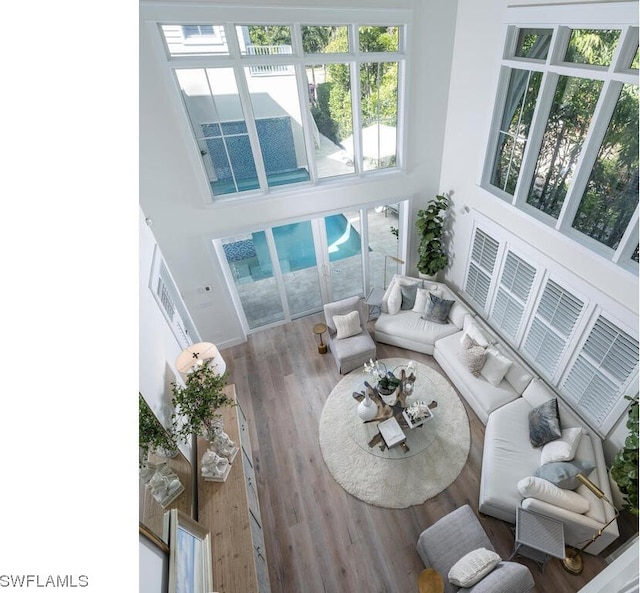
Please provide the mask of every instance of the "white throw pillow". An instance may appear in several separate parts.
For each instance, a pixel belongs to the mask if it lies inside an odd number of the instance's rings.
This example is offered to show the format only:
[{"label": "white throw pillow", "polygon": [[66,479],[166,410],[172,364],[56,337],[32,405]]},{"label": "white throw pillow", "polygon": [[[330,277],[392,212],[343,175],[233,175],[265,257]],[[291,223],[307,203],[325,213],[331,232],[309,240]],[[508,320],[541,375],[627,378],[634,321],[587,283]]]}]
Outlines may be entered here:
[{"label": "white throw pillow", "polygon": [[534,409],[549,400],[555,397],[545,384],[541,379],[534,378],[522,393],[522,396]]},{"label": "white throw pillow", "polygon": [[450,583],[456,586],[464,588],[468,588],[474,585],[495,568],[497,564],[501,561],[501,557],[495,552],[484,548],[480,548],[468,553],[455,563],[451,568],[448,574],[448,578]]},{"label": "white throw pillow", "polygon": [[387,303],[388,315],[396,315],[400,311],[402,303],[402,294],[401,287],[397,282],[393,288],[389,295]]},{"label": "white throw pillow", "polygon": [[336,339],[342,339],[362,333],[362,328],[360,324],[360,319],[358,311],[353,311],[345,315],[339,316],[334,316],[333,319],[337,332]]},{"label": "white throw pillow", "polygon": [[506,379],[515,390],[517,393],[522,394],[533,378],[533,376],[515,361],[510,367],[505,376]]},{"label": "white throw pillow", "polygon": [[501,355],[496,349],[488,348],[486,361],[480,373],[488,382],[495,386],[499,385],[502,381],[513,362],[513,361]]},{"label": "white throw pillow", "polygon": [[490,345],[490,340],[486,333],[474,322],[472,316],[467,316],[464,321],[463,328],[464,332],[460,339],[461,345],[465,335],[468,336],[479,345],[486,348]]},{"label": "white throw pillow", "polygon": [[562,461],[570,461],[574,459],[583,431],[582,427],[562,429],[562,434],[561,438],[550,442],[543,446],[541,452],[541,465],[553,462]]},{"label": "white throw pillow", "polygon": [[530,476],[524,478],[518,482],[517,487],[519,493],[525,498],[535,498],[564,509],[583,514],[589,510],[589,501],[584,497],[574,491],[559,488],[547,480],[537,477]]}]

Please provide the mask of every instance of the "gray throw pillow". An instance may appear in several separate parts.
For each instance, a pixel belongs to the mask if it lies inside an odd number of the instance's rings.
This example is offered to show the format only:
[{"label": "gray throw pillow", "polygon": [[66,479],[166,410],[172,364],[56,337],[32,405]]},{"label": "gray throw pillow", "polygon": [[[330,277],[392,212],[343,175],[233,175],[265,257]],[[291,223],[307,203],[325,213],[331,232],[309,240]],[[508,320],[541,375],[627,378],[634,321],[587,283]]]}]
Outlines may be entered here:
[{"label": "gray throw pillow", "polygon": [[401,310],[410,310],[414,307],[417,291],[417,289],[421,286],[420,282],[415,284],[407,285],[401,285],[401,291],[402,297]]},{"label": "gray throw pillow", "polygon": [[574,490],[579,487],[581,483],[576,476],[580,473],[587,477],[595,468],[595,465],[588,461],[582,461],[578,460],[571,462],[552,462],[542,465],[535,471],[534,476],[542,478],[564,489]]},{"label": "gray throw pillow", "polygon": [[547,443],[560,438],[562,435],[558,413],[557,399],[553,398],[530,411],[528,419],[529,421],[529,434],[531,445],[535,448],[540,447]]},{"label": "gray throw pillow", "polygon": [[427,320],[440,324],[447,324],[449,312],[455,300],[447,300],[439,297],[430,292],[425,311],[421,318]]}]

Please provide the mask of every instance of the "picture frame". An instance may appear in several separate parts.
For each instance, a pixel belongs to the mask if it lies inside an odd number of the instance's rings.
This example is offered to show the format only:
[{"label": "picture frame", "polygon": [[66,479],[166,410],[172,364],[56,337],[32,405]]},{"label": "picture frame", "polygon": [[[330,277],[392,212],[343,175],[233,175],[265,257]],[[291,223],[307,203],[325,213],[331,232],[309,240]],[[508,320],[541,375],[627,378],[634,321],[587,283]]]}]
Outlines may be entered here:
[{"label": "picture frame", "polygon": [[169,556],[169,582],[168,593],[210,593],[213,588],[211,537],[210,532],[184,513],[176,509],[171,509],[164,514],[164,538],[168,543],[170,551]]}]

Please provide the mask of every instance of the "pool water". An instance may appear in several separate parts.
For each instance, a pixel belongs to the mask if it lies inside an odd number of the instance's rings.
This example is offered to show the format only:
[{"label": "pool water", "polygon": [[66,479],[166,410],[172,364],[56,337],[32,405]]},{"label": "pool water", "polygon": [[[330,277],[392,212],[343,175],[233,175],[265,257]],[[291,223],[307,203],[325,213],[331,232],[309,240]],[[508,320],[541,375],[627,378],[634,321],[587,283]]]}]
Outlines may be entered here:
[{"label": "pool water", "polygon": [[[272,228],[278,256],[283,272],[291,272],[317,266],[314,244],[310,221],[299,222]],[[255,280],[272,276],[271,262],[264,231],[252,233],[252,238],[225,244],[223,246],[227,259],[231,265],[237,279],[248,276]],[[361,236],[342,213],[325,217],[325,225],[327,237],[329,256],[331,262],[361,254]]]}]

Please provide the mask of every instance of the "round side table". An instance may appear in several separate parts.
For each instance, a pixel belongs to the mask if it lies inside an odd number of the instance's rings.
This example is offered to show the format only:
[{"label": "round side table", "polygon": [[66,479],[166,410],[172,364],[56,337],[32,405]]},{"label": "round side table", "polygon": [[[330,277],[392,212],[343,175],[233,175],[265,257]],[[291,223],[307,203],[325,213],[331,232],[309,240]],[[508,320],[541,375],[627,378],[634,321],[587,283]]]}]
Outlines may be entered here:
[{"label": "round side table", "polygon": [[322,323],[318,323],[313,326],[313,333],[320,336],[320,342],[318,345],[318,353],[323,354],[327,352],[327,345],[323,341],[322,334],[326,332],[328,328],[327,328],[326,324]]},{"label": "round side table", "polygon": [[418,579],[418,585],[419,593],[444,593],[444,583],[441,575],[433,568],[427,568],[422,571]]}]

